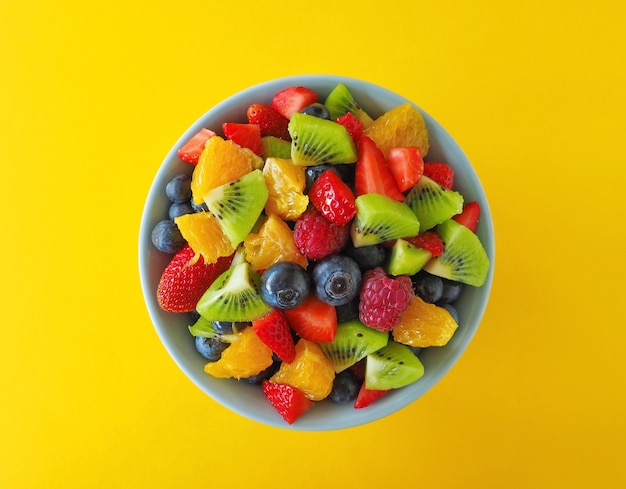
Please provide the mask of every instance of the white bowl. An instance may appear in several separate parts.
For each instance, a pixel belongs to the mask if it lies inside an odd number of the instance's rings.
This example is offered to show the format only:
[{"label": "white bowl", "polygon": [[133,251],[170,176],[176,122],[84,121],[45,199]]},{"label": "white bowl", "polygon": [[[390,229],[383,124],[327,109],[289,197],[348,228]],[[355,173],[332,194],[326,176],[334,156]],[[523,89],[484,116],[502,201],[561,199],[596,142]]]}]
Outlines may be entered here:
[{"label": "white bowl", "polygon": [[[159,338],[175,362],[190,380],[210,397],[225,407],[243,416],[264,424],[287,429],[309,431],[333,430],[352,427],[375,421],[399,410],[414,402],[441,380],[467,348],[481,322],[489,297],[493,278],[495,251],[493,223],[485,192],[473,167],[461,149],[443,127],[411,101],[382,87],[360,80],[338,76],[322,75],[302,75],[268,81],[239,92],[213,107],[189,127],[167,154],[152,183],[141,220],[139,242],[139,267],[142,290],[149,313]],[[345,83],[361,106],[373,117],[403,103],[412,102],[422,113],[430,134],[430,148],[426,161],[443,161],[451,165],[455,171],[455,186],[467,200],[480,202],[481,218],[477,233],[485,248],[491,264],[486,283],[480,288],[466,286],[456,304],[460,317],[460,326],[451,340],[445,347],[434,347],[423,350],[420,356],[425,368],[425,375],[414,384],[392,392],[365,408],[355,410],[351,404],[341,405],[328,400],[320,402],[291,425],[287,424],[265,398],[259,386],[228,379],[216,379],[203,372],[205,361],[196,351],[194,340],[187,328],[191,321],[189,315],[164,312],[158,305],[155,292],[161,275],[171,257],[156,250],[151,243],[151,231],[155,224],[166,217],[170,203],[165,194],[166,183],[179,173],[191,173],[193,167],[177,158],[177,149],[203,127],[219,129],[224,121],[246,122],[246,108],[253,103],[268,103],[274,94],[290,86],[305,86],[317,92],[322,100],[340,82]]]}]

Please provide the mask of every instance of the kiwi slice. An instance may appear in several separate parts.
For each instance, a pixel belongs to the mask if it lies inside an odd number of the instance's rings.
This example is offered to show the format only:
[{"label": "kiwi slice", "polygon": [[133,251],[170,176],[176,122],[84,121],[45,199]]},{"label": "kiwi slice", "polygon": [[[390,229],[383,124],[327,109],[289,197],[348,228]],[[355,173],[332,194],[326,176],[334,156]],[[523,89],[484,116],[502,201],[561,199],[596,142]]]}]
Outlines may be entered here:
[{"label": "kiwi slice", "polygon": [[297,112],[292,115],[289,124],[288,129],[292,139],[291,146],[291,158],[294,164],[301,166],[312,166],[325,163],[338,164],[353,163],[357,161],[358,153],[354,142],[344,126],[333,121],[320,118],[310,115]]},{"label": "kiwi slice", "polygon": [[366,360],[365,385],[367,389],[384,390],[395,389],[403,387],[416,381],[424,375],[424,368],[420,360],[411,350],[408,346],[390,340],[384,347],[368,355]]},{"label": "kiwi slice", "polygon": [[212,338],[227,343],[231,343],[240,338],[236,333],[228,334],[218,332],[213,325],[211,321],[201,316],[194,324],[188,327],[190,333],[194,336],[199,336],[205,338]]},{"label": "kiwi slice", "polygon": [[364,127],[368,127],[374,120],[359,106],[346,85],[340,82],[329,94],[326,99],[324,104],[330,112],[331,119],[335,120],[339,117],[347,113],[351,113],[363,123]]},{"label": "kiwi slice", "polygon": [[204,196],[204,200],[211,213],[217,218],[220,225],[235,249],[251,231],[262,212],[269,195],[263,175],[261,170],[254,170],[240,178],[211,190]]},{"label": "kiwi slice", "polygon": [[220,275],[203,295],[196,306],[197,312],[203,317],[211,321],[220,321],[239,322],[256,320],[271,312],[271,307],[264,302],[259,291],[260,278],[259,274],[251,269],[249,263],[244,261],[230,268]]},{"label": "kiwi slice", "polygon": [[490,261],[484,248],[477,235],[463,225],[458,223],[451,218],[438,226],[437,231],[443,241],[444,247],[443,253],[429,261],[424,268],[429,273],[451,280],[479,287],[485,283],[490,265]]},{"label": "kiwi slice", "polygon": [[351,227],[352,242],[355,248],[381,243],[385,241],[417,235],[420,229],[420,224],[416,216],[409,206],[403,202],[397,201],[381,194],[372,193],[359,196],[355,200],[357,212]]},{"label": "kiwi slice", "polygon": [[406,196],[405,202],[413,211],[419,220],[422,232],[430,229],[459,213],[463,210],[464,197],[458,192],[445,188],[435,181],[426,176],[422,176]]},{"label": "kiwi slice", "polygon": [[332,342],[320,342],[318,344],[324,353],[330,360],[336,373],[339,373],[353,365],[370,354],[386,345],[389,338],[388,334],[373,329],[366,326],[356,318],[338,325],[335,337]]},{"label": "kiwi slice", "polygon": [[291,159],[291,142],[274,136],[269,135],[262,138],[263,157],[267,159],[269,157],[274,157],[284,159]]},{"label": "kiwi slice", "polygon": [[397,239],[392,248],[387,268],[388,273],[395,276],[402,275],[413,275],[422,269],[425,264],[429,261],[432,256],[431,252],[414,245],[403,239]]}]

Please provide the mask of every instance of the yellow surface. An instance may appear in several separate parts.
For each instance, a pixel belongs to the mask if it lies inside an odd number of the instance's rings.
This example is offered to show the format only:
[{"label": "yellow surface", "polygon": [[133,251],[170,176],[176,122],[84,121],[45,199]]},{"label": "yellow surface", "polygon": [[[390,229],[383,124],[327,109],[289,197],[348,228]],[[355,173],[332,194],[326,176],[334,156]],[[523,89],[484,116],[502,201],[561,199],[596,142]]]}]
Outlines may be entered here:
[{"label": "yellow surface", "polygon": [[[625,487],[626,443],[624,268],[626,161],[624,154],[626,12],[623,1],[425,1],[213,2],[209,1],[119,2],[4,0],[0,5],[0,145],[3,207],[0,246],[0,299],[2,307],[0,354],[0,488],[214,487],[226,488],[410,487],[481,488]],[[497,231],[497,265],[492,300],[473,344],[447,377],[421,400],[385,420],[343,432],[300,433],[263,427],[221,408],[184,377],[162,347],[152,327],[140,293],[136,251],[138,227],[144,199],[160,161],[181,133],[214,103],[247,86],[275,77],[305,73],[331,73],[367,79],[412,98],[451,132],[477,168],[489,196]]]}]

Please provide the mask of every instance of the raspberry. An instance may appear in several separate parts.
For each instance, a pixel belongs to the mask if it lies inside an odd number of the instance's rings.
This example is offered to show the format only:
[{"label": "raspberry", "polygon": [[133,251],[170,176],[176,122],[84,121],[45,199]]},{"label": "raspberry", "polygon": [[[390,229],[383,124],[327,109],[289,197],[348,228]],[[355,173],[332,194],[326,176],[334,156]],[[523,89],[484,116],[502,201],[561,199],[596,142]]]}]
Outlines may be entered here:
[{"label": "raspberry", "polygon": [[311,260],[318,260],[332,254],[337,253],[345,246],[349,237],[349,226],[339,226],[331,222],[318,212],[314,207],[310,207],[297,221],[294,228],[294,239],[297,246],[304,255]]},{"label": "raspberry", "polygon": [[381,266],[367,271],[364,275],[360,294],[359,315],[360,319],[365,325],[384,332],[390,331],[399,321],[404,311],[409,307],[415,296],[410,278],[406,276],[400,276],[393,278],[387,276]]}]

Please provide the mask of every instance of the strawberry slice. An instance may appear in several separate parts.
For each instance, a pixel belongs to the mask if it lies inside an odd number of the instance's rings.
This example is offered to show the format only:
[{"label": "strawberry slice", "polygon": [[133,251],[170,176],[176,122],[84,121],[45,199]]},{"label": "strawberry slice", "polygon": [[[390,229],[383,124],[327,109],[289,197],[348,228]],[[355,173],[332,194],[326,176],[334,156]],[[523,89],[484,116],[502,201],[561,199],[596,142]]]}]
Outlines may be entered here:
[{"label": "strawberry slice", "polygon": [[277,93],[270,102],[270,107],[287,119],[290,119],[293,113],[300,111],[309,105],[317,101],[318,96],[317,93],[303,86],[293,86],[285,89]]},{"label": "strawberry slice", "polygon": [[182,313],[194,311],[199,300],[215,279],[229,267],[233,256],[219,258],[215,263],[209,264],[205,263],[203,257],[199,256],[195,262],[195,251],[187,244],[177,252],[164,270],[157,288],[157,300],[160,307],[165,311]]},{"label": "strawberry slice", "polygon": [[362,122],[355,116],[349,112],[337,118],[336,122],[344,126],[356,144],[362,136],[364,130],[364,126]]},{"label": "strawberry slice", "polygon": [[443,252],[443,242],[441,238],[436,231],[432,230],[428,230],[421,233],[414,237],[406,238],[407,241],[412,244],[426,250],[430,252],[433,257],[440,256]]},{"label": "strawberry slice", "polygon": [[262,383],[262,389],[265,396],[287,423],[292,424],[304,413],[314,406],[314,402],[306,397],[306,396],[301,390],[286,384],[271,382],[265,379]]},{"label": "strawberry slice", "polygon": [[264,343],[286,363],[292,363],[296,355],[295,346],[290,328],[283,314],[280,310],[275,309],[269,314],[260,319],[253,321],[252,326],[255,332]]},{"label": "strawberry slice", "polygon": [[358,409],[363,408],[368,406],[385,395],[390,391],[388,390],[381,390],[367,389],[364,382],[363,382],[354,404],[354,408]]},{"label": "strawberry slice", "polygon": [[424,162],[419,147],[402,147],[398,148],[392,148],[387,155],[387,162],[398,188],[402,192],[406,191],[414,186],[423,174],[424,166]]},{"label": "strawberry slice", "polygon": [[427,176],[438,183],[446,189],[452,189],[454,182],[454,172],[450,166],[445,163],[439,162],[425,162],[424,164],[423,175]]},{"label": "strawberry slice", "polygon": [[480,215],[480,206],[478,202],[470,202],[465,204],[461,213],[453,217],[455,221],[465,226],[473,232],[475,232],[477,226],[479,221]]},{"label": "strawberry slice", "polygon": [[356,195],[358,196],[370,193],[378,193],[399,201],[404,200],[404,196],[398,188],[382,152],[371,138],[366,136],[362,136],[359,141],[358,148],[358,157],[355,170],[355,187]]},{"label": "strawberry slice", "polygon": [[250,149],[257,155],[261,156],[263,152],[263,148],[262,144],[260,126],[256,124],[227,122],[222,124],[222,129],[225,137],[243,147]]},{"label": "strawberry slice", "polygon": [[343,226],[353,219],[356,214],[355,196],[349,186],[332,170],[325,170],[314,183],[309,192],[309,198],[313,206],[328,220],[339,226]]},{"label": "strawberry slice", "polygon": [[191,164],[196,165],[208,139],[216,135],[216,133],[206,128],[203,128],[186,142],[178,151],[178,157],[183,161]]},{"label": "strawberry slice", "polygon": [[269,106],[256,103],[258,104],[252,104],[247,110],[247,118],[249,123],[259,125],[261,133],[261,136],[274,136],[286,140],[290,140],[288,129],[289,120],[284,117]]},{"label": "strawberry slice", "polygon": [[290,326],[300,337],[310,341],[319,342],[331,342],[335,337],[337,330],[337,315],[335,307],[323,302],[312,293],[299,305],[295,308],[284,310],[283,312]]}]

